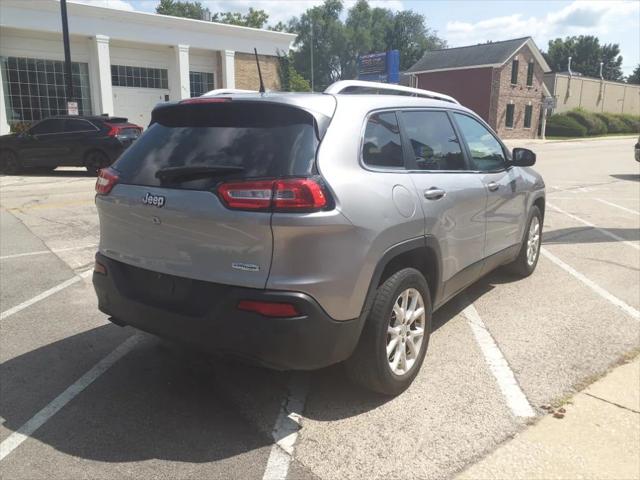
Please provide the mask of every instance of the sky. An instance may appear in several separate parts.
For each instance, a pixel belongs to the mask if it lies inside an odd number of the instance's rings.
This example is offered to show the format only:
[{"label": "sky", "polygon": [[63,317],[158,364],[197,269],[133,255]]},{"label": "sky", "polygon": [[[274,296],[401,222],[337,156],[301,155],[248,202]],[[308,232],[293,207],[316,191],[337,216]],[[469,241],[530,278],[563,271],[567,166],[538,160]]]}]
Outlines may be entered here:
[{"label": "sky", "polygon": [[[425,16],[427,26],[432,29],[452,47],[526,36],[532,36],[541,50],[546,50],[550,39],[572,35],[588,34],[597,36],[602,43],[619,43],[623,60],[622,71],[627,76],[640,62],[640,0],[634,0],[415,0],[369,0],[370,5],[396,10],[413,10]],[[199,0],[213,12],[222,11],[237,11],[243,13],[250,7],[265,10],[270,16],[269,23],[273,24],[301,14],[309,7],[322,3],[322,0]],[[153,12],[159,0],[68,0],[122,9]],[[344,0],[345,12],[356,0]]]}]

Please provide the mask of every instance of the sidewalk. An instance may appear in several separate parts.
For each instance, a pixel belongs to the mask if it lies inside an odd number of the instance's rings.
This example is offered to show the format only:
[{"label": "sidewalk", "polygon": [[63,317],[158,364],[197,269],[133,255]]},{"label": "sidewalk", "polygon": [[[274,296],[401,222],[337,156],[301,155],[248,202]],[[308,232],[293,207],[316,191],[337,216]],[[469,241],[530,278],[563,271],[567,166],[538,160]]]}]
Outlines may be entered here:
[{"label": "sidewalk", "polygon": [[578,479],[599,479],[631,480],[640,479],[640,356],[633,361],[618,367],[607,375],[576,395],[563,407],[566,411],[561,419],[548,415],[457,476],[455,480]]}]

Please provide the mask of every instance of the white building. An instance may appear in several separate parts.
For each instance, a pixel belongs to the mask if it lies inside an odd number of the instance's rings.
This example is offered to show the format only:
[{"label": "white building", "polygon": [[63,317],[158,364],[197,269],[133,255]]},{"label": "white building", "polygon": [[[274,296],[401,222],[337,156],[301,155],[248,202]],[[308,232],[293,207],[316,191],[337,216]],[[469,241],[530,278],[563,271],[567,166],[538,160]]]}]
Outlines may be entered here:
[{"label": "white building", "polygon": [[[277,84],[275,55],[288,51],[295,37],[291,34],[139,12],[125,11],[69,2],[67,6],[75,96],[82,114],[108,114],[128,117],[130,121],[146,127],[152,108],[159,102],[196,96],[214,88],[248,88],[254,67],[249,61],[255,46],[266,61],[262,71],[271,77],[265,83]],[[0,67],[2,78],[0,85],[0,134],[9,133],[10,124],[38,120],[54,114],[65,114],[66,108],[63,68],[64,58],[60,6],[58,0],[0,0]]]}]

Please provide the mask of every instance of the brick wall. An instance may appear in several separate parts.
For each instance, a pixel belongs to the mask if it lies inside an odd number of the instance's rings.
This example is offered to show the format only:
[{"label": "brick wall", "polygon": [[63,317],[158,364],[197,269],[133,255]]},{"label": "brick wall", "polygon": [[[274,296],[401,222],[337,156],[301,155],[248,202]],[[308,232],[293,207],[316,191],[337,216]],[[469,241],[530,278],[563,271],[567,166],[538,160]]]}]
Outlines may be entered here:
[{"label": "brick wall", "polygon": [[[542,85],[544,72],[539,64],[535,60],[528,46],[526,45],[508,60],[502,68],[496,69],[493,78],[493,86],[492,111],[490,115],[490,124],[502,138],[535,138],[537,134],[543,95]],[[507,107],[511,102],[514,106],[514,128],[507,128],[505,124]],[[524,129],[525,106],[529,104],[533,106],[531,128]],[[519,61],[517,85],[511,85],[512,61],[517,56]],[[527,66],[530,61],[534,61],[534,71],[533,84],[530,88],[526,85],[527,77]]]},{"label": "brick wall", "polygon": [[[235,52],[235,87],[239,89],[259,90],[259,80],[255,57],[253,54],[240,53]],[[280,83],[278,73],[278,62],[277,57],[271,56],[259,55],[260,66],[263,79],[266,90],[280,90]]]}]

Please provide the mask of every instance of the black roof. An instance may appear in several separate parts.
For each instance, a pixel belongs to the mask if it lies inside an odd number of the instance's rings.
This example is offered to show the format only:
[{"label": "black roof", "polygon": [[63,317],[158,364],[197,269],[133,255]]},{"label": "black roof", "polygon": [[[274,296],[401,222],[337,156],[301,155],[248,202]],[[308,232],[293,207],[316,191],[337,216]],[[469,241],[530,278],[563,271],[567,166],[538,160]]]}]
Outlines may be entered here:
[{"label": "black roof", "polygon": [[102,115],[53,115],[45,119],[51,118],[58,119],[83,119],[91,121],[99,121],[119,123],[124,123],[128,121],[127,117],[122,117]]},{"label": "black roof", "polygon": [[475,45],[427,51],[422,58],[406,71],[409,72],[417,72],[435,70],[443,70],[464,67],[468,67],[484,65],[500,65],[507,61],[512,54],[524,43],[532,37],[523,37],[521,38]]}]

